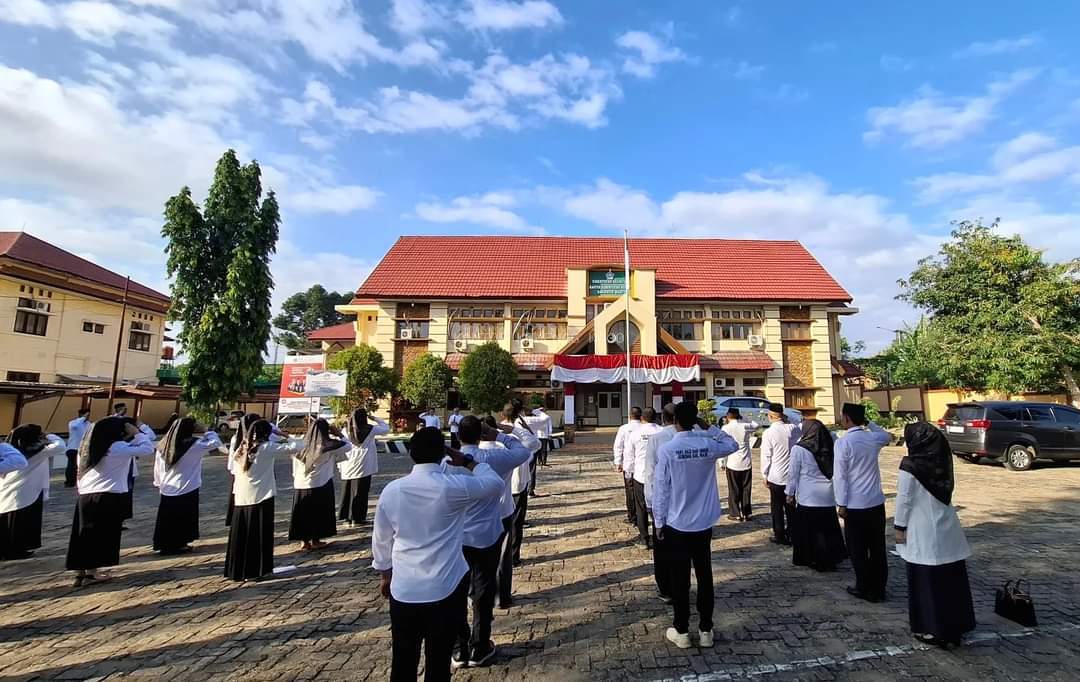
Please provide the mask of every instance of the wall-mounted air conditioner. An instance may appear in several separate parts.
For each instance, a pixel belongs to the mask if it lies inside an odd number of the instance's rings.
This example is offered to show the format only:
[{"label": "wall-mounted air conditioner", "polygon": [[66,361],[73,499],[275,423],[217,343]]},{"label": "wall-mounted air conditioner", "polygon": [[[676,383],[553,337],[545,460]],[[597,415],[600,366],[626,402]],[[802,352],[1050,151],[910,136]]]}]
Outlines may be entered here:
[{"label": "wall-mounted air conditioner", "polygon": [[532,339],[526,338],[521,340],[521,346],[522,350],[527,351],[531,351],[534,347],[534,342]]},{"label": "wall-mounted air conditioner", "polygon": [[763,336],[759,335],[749,335],[748,340],[748,345],[751,347],[761,347],[764,345],[764,341]]},{"label": "wall-mounted air conditioner", "polygon": [[408,328],[401,329],[399,334],[399,338],[403,340],[412,340],[412,329]]},{"label": "wall-mounted air conditioner", "polygon": [[715,377],[714,380],[714,388],[725,388],[727,384],[726,383],[726,378],[722,377]]},{"label": "wall-mounted air conditioner", "polygon": [[453,341],[454,350],[458,352],[468,352],[468,342],[464,339],[458,339]]}]

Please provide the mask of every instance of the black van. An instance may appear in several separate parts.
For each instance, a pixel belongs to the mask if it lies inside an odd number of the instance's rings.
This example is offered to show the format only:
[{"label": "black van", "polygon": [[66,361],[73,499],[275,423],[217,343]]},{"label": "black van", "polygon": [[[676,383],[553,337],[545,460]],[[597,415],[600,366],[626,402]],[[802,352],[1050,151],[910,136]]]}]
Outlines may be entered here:
[{"label": "black van", "polygon": [[1050,403],[999,401],[976,401],[948,405],[948,409],[938,425],[944,432],[954,452],[972,461],[983,459],[1002,461],[1010,471],[1025,471],[1032,467],[1036,459],[1063,460],[1080,459],[1080,411],[1069,406]]}]

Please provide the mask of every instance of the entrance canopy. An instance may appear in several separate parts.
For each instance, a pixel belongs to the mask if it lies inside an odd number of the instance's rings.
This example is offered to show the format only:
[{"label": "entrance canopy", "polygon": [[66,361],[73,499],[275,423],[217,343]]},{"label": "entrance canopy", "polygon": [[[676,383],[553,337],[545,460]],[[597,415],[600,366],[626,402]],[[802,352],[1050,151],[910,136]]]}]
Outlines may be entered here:
[{"label": "entrance canopy", "polygon": [[[627,380],[626,355],[555,355],[551,375],[553,381],[585,383],[621,383]],[[691,354],[671,354],[667,355],[631,355],[630,382],[637,383],[669,384],[675,382],[686,383],[700,379],[699,356]]]}]

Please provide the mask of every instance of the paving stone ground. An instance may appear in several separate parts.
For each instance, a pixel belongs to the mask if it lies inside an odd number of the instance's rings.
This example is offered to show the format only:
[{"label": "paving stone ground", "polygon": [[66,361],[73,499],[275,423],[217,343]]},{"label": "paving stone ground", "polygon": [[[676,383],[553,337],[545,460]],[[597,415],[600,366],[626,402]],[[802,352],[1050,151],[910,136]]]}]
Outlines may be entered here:
[{"label": "paving stone ground", "polygon": [[[634,530],[624,522],[621,482],[608,463],[611,434],[588,434],[551,457],[551,466],[540,470],[540,498],[532,500],[523,558],[515,583],[519,606],[497,611],[493,634],[500,652],[492,668],[457,672],[456,680],[685,679],[1047,679],[1076,680],[1080,675],[1080,465],[1047,466],[1016,475],[995,466],[958,464],[956,502],[975,554],[969,564],[979,626],[964,649],[949,651],[914,647],[907,626],[903,562],[890,556],[890,601],[878,606],[855,601],[843,589],[853,581],[849,567],[825,576],[791,566],[789,553],[769,543],[767,498],[761,482],[754,481],[755,518],[745,525],[723,520],[715,528],[716,646],[710,650],[676,650],[662,639],[672,614],[655,596],[649,553],[633,545]],[[46,513],[45,545],[32,560],[0,563],[0,679],[281,679],[384,680],[390,665],[389,616],[370,565],[369,529],[341,530],[329,549],[314,556],[299,554],[285,539],[291,495],[286,461],[278,465],[276,561],[298,569],[275,581],[242,587],[221,577],[226,536],[222,523],[227,479],[221,458],[207,459],[202,499],[202,536],[194,555],[160,559],[148,549],[157,502],[145,465],[137,488],[135,526],[126,534],[117,581],[83,590],[74,589],[63,565],[74,500],[55,474]],[[1041,625],[1032,631],[993,615],[994,587],[1017,575],[1029,579]],[[383,454],[373,493],[410,468],[406,458]],[[881,459],[891,515],[900,449],[888,448]]]}]

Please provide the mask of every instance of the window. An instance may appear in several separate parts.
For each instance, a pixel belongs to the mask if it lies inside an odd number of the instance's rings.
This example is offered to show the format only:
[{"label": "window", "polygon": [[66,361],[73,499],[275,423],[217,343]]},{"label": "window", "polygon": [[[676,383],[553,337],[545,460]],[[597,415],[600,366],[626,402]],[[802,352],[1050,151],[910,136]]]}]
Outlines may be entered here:
[{"label": "window", "polygon": [[6,375],[8,381],[24,382],[35,383],[40,382],[40,373],[11,371],[7,371]]},{"label": "window", "polygon": [[104,325],[99,323],[95,323],[90,321],[84,321],[82,327],[84,332],[96,334],[100,335],[104,334]]},{"label": "window", "polygon": [[1080,426],[1080,412],[1075,411],[1064,407],[1055,407],[1053,410],[1058,422],[1064,424],[1069,425]]},{"label": "window", "polygon": [[621,409],[621,393],[610,393],[610,408],[615,409]]},{"label": "window", "polygon": [[1004,420],[1019,421],[1024,420],[1024,408],[1021,406],[999,406],[994,408],[994,412],[998,413]]},{"label": "window", "polygon": [[595,304],[586,304],[586,322],[591,321],[611,304],[609,303],[599,303]]},{"label": "window", "polygon": [[758,309],[750,310],[742,309],[736,310],[712,308],[712,318],[724,320],[761,320],[764,316],[762,310]]},{"label": "window", "polygon": [[[449,324],[449,336],[452,341],[462,339],[487,341],[503,339],[503,321],[493,322],[469,321],[459,321],[455,320]],[[423,323],[425,328],[428,323]]]},{"label": "window", "polygon": [[766,386],[766,379],[763,377],[744,377],[742,382],[744,387],[762,387]]},{"label": "window", "polygon": [[599,393],[597,396],[597,407],[605,410],[608,406],[608,393]]},{"label": "window", "polygon": [[1026,408],[1028,415],[1028,421],[1054,423],[1054,417],[1049,407],[1037,406],[1030,406]]},{"label": "window", "polygon": [[811,339],[810,322],[781,322],[781,340],[807,340]]},{"label": "window", "polygon": [[558,340],[567,338],[567,329],[566,322],[567,310],[560,308],[513,308],[511,317],[514,325],[514,332],[513,339],[518,340],[526,339],[541,340]]},{"label": "window", "polygon": [[719,322],[714,321],[712,325],[712,340],[744,340],[756,333],[755,325],[751,323]]},{"label": "window", "polygon": [[133,350],[145,352],[149,352],[151,348],[151,340],[152,336],[149,331],[149,323],[132,322],[129,337],[129,342],[128,346],[129,350]]},{"label": "window", "polygon": [[479,307],[452,307],[448,309],[448,315],[453,320],[465,319],[496,320],[502,320],[504,316],[504,306],[488,304],[487,306]]},{"label": "window", "polygon": [[17,307],[14,326],[14,332],[39,336],[46,336],[48,323],[48,314],[51,310],[51,304],[29,298],[19,297],[17,301]]},{"label": "window", "polygon": [[411,339],[427,339],[429,334],[429,321],[415,321],[399,320],[396,324],[396,338],[401,338],[403,330],[407,328],[411,330]]}]

